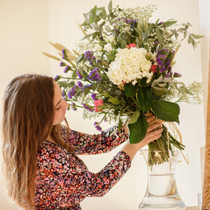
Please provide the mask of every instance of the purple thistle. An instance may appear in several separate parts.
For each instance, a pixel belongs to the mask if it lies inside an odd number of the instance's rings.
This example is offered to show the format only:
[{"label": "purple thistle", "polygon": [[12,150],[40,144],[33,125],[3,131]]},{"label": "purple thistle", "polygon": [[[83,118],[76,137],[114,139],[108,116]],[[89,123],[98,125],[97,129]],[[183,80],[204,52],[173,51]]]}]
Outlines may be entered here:
[{"label": "purple thistle", "polygon": [[56,75],[54,78],[55,81],[58,81],[60,79],[60,75]]},{"label": "purple thistle", "polygon": [[64,73],[67,73],[70,69],[69,65],[68,67],[67,65],[64,69]]},{"label": "purple thistle", "polygon": [[160,73],[167,71],[167,70],[168,69],[164,68],[160,70]]},{"label": "purple thistle", "polygon": [[176,72],[174,72],[174,77],[181,77],[182,75]]},{"label": "purple thistle", "polygon": [[162,61],[158,56],[156,59],[156,60],[159,66],[164,67],[164,65]]},{"label": "purple thistle", "polygon": [[62,49],[62,56],[63,54],[62,59],[65,59],[66,55],[66,50],[64,49]]},{"label": "purple thistle", "polygon": [[83,54],[85,55],[85,59],[90,60],[92,56],[93,55],[91,51],[87,51]]},{"label": "purple thistle", "polygon": [[94,101],[97,100],[96,95],[95,93],[92,93],[91,96]]},{"label": "purple thistle", "polygon": [[73,111],[77,111],[76,105],[73,101],[71,104],[71,109],[72,107]]},{"label": "purple thistle", "polygon": [[67,65],[65,63],[61,61],[60,64],[61,68],[62,67]]},{"label": "purple thistle", "polygon": [[80,80],[81,78],[82,80],[82,77],[78,69],[77,70],[77,74]]},{"label": "purple thistle", "polygon": [[82,90],[83,92],[84,89],[92,87],[92,84],[88,85],[85,85]]},{"label": "purple thistle", "polygon": [[90,111],[91,112],[93,112],[93,110],[88,106],[84,103],[83,102],[83,107]]},{"label": "purple thistle", "polygon": [[77,83],[79,88],[82,89],[83,87],[83,85],[81,81],[78,81]]}]

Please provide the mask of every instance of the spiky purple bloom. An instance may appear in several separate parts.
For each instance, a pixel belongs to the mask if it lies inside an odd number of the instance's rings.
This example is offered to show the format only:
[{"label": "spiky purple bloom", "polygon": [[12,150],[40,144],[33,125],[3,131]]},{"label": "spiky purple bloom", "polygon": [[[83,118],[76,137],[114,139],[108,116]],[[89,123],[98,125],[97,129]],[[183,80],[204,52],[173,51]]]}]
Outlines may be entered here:
[{"label": "spiky purple bloom", "polygon": [[167,71],[167,69],[166,68],[162,68],[160,71],[160,73]]},{"label": "spiky purple bloom", "polygon": [[158,56],[156,59],[156,63],[157,62],[159,66],[164,67],[164,65],[162,61]]},{"label": "spiky purple bloom", "polygon": [[69,65],[68,67],[67,65],[64,69],[64,73],[67,73],[70,69]]},{"label": "spiky purple bloom", "polygon": [[90,111],[91,112],[93,112],[93,110],[88,106],[84,103],[83,102],[83,107]]},{"label": "spiky purple bloom", "polygon": [[83,92],[84,89],[92,87],[93,84],[89,84],[91,85],[85,85],[82,90]]},{"label": "spiky purple bloom", "polygon": [[176,72],[174,72],[174,77],[181,77],[182,75]]},{"label": "spiky purple bloom", "polygon": [[55,81],[58,81],[60,79],[60,75],[56,75],[54,78]]},{"label": "spiky purple bloom", "polygon": [[171,77],[172,73],[171,72],[169,73],[167,73],[165,77],[165,78],[169,78],[170,75]]},{"label": "spiky purple bloom", "polygon": [[92,56],[93,55],[91,51],[87,51],[83,54],[85,55],[85,59],[90,60]]},{"label": "spiky purple bloom", "polygon": [[77,70],[77,74],[80,80],[81,79],[83,78],[80,73],[78,69]]},{"label": "spiky purple bloom", "polygon": [[72,98],[76,93],[75,89],[73,87],[68,93],[68,98],[71,99],[72,99]]},{"label": "spiky purple bloom", "polygon": [[76,105],[73,101],[71,104],[71,109],[72,107],[73,111],[77,111]]},{"label": "spiky purple bloom", "polygon": [[95,93],[92,93],[91,96],[94,101],[97,100],[96,95]]},{"label": "spiky purple bloom", "polygon": [[79,88],[82,89],[83,87],[83,85],[81,81],[78,81],[77,83]]},{"label": "spiky purple bloom", "polygon": [[65,59],[66,55],[66,50],[64,49],[62,49],[62,56],[63,54],[62,59]]},{"label": "spiky purple bloom", "polygon": [[94,122],[94,125],[97,130],[101,132],[102,130],[102,128],[100,127],[98,122]]},{"label": "spiky purple bloom", "polygon": [[65,63],[61,61],[60,64],[61,68],[62,67],[67,65]]},{"label": "spiky purple bloom", "polygon": [[87,78],[88,79],[92,81],[97,80],[101,81],[101,79],[99,73],[97,71],[100,69],[97,67],[93,69],[89,74]]},{"label": "spiky purple bloom", "polygon": [[164,23],[165,22],[159,22],[157,25],[159,26],[160,25]]}]

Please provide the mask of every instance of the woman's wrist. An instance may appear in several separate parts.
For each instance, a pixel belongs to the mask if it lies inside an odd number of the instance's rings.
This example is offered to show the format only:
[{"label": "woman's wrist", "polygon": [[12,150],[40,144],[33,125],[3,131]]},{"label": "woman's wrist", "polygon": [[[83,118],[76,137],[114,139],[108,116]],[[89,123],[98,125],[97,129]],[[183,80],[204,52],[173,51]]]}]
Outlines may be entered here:
[{"label": "woman's wrist", "polygon": [[130,159],[132,160],[139,149],[140,148],[136,148],[138,147],[134,144],[131,145],[129,142],[127,142],[122,149],[122,151],[124,151],[128,156],[129,154]]}]

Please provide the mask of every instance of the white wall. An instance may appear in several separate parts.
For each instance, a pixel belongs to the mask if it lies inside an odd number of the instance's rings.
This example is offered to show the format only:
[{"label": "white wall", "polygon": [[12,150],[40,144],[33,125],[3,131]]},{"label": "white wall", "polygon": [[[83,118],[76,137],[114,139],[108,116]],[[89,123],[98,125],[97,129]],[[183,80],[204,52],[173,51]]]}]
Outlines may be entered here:
[{"label": "white wall", "polygon": [[[203,105],[191,105],[182,103],[180,105],[181,109],[179,130],[181,131],[186,149],[185,154],[189,156],[190,164],[188,165],[183,161],[177,168],[177,183],[179,192],[182,198],[185,202],[187,206],[192,206],[197,205],[197,193],[201,193],[200,163],[199,148],[204,145],[205,140],[204,129],[204,118]],[[147,182],[147,170],[142,156],[137,154],[132,163],[132,167],[122,179],[108,194],[101,198],[86,198],[81,204],[84,210],[94,210],[98,209],[102,210],[109,209],[133,210],[138,209],[138,205],[142,199],[146,190]],[[86,13],[96,5],[107,7],[109,0],[100,1],[94,0],[84,1],[86,0],[61,0],[49,1],[49,37],[50,41],[60,43],[70,49],[74,46],[74,42],[82,38],[83,36],[75,21],[83,22],[83,13]],[[126,1],[118,0],[113,0],[114,7],[118,4],[122,7],[126,7],[143,6],[151,3],[159,5],[153,16],[154,21],[159,18],[162,22],[172,17],[180,22],[178,23],[185,23],[189,22],[192,24],[191,31],[196,34],[200,34],[199,21],[198,0],[178,0],[174,1],[156,0],[139,1],[133,0]],[[174,71],[181,73],[183,81],[188,84],[194,81],[202,81],[201,58],[201,51],[200,46],[195,50],[185,42],[183,44],[176,57],[177,62],[174,68]],[[85,156],[81,157],[92,172],[97,172],[101,169],[108,163],[121,147],[119,147],[110,153],[101,155]],[[70,111],[67,116],[71,128],[77,130],[90,133],[96,133],[93,123],[96,120],[88,121],[82,121],[81,112]],[[50,64],[53,75],[62,74],[63,68],[59,68],[59,62],[51,60]],[[56,51],[51,46],[50,53],[56,55]],[[106,123],[103,128],[110,127]]]},{"label": "white wall", "polygon": [[[42,53],[42,51],[48,51],[49,46],[48,43],[48,2],[39,0],[35,1],[21,0],[0,0],[0,24],[1,28],[0,37],[0,102],[2,101],[3,93],[6,86],[12,78],[20,74],[27,73],[31,73],[50,74],[49,67],[49,61]],[[14,210],[19,208],[7,201],[3,191],[2,184],[0,184],[0,210]],[[0,183],[2,183],[2,175],[0,171]],[[0,111],[2,111],[2,103],[0,103]],[[2,163],[2,158],[0,155],[0,166]],[[0,123],[2,119],[1,116],[0,119]]]},{"label": "white wall", "polygon": [[[0,0],[1,29],[0,38],[0,102],[4,90],[10,79],[19,74],[31,72],[36,73],[56,75],[62,73],[63,69],[59,67],[59,62],[51,61],[40,53],[43,51],[56,54],[56,51],[49,47],[48,41],[61,43],[70,49],[73,47],[75,41],[78,41],[83,36],[76,24],[75,21],[83,22],[83,14],[89,11],[95,5],[107,7],[109,0],[100,1],[94,0],[53,0],[44,1],[4,0]],[[181,104],[181,111],[179,128],[182,133],[184,142],[187,148],[185,154],[188,154],[190,161],[190,166],[183,161],[177,169],[177,183],[180,195],[188,206],[197,205],[197,193],[201,193],[199,148],[204,144],[205,139],[204,131],[203,106],[183,104]],[[147,182],[147,170],[142,155],[137,155],[132,163],[132,167],[122,179],[108,194],[101,198],[87,198],[81,204],[84,210],[109,209],[133,210],[138,209],[138,205],[142,199],[146,190]],[[118,3],[121,7],[129,7],[146,5],[153,3],[158,5],[158,9],[153,16],[153,21],[160,17],[163,22],[169,18],[174,18],[181,22],[190,22],[193,26],[191,31],[200,34],[199,25],[198,0],[178,0],[174,1],[156,0],[139,1],[133,0],[126,1],[118,0],[113,0],[115,7]],[[173,71],[180,72],[183,76],[185,83],[202,80],[201,61],[201,51],[200,47],[195,50],[185,42],[176,57],[177,63]],[[107,154],[81,157],[91,171],[96,172],[103,168],[112,158],[121,147]],[[90,133],[96,133],[95,129],[93,125],[94,120],[90,121],[82,121],[81,112],[74,112],[70,111],[67,116],[71,128],[77,130]],[[2,186],[0,184],[0,210],[18,209],[6,202],[3,192]],[[110,127],[106,123],[103,128]],[[0,173],[0,180],[2,176]]]}]

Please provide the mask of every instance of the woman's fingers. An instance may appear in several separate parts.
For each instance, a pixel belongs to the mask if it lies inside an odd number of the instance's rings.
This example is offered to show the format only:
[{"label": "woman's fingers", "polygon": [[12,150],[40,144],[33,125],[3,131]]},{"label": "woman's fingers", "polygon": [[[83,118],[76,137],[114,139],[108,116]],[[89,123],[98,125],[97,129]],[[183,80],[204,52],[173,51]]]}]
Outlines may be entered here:
[{"label": "woman's fingers", "polygon": [[146,117],[146,121],[149,123],[155,119],[155,116],[153,115],[149,117]]},{"label": "woman's fingers", "polygon": [[148,133],[157,128],[161,126],[163,124],[160,122],[156,123],[153,124],[148,126],[147,133]]}]

